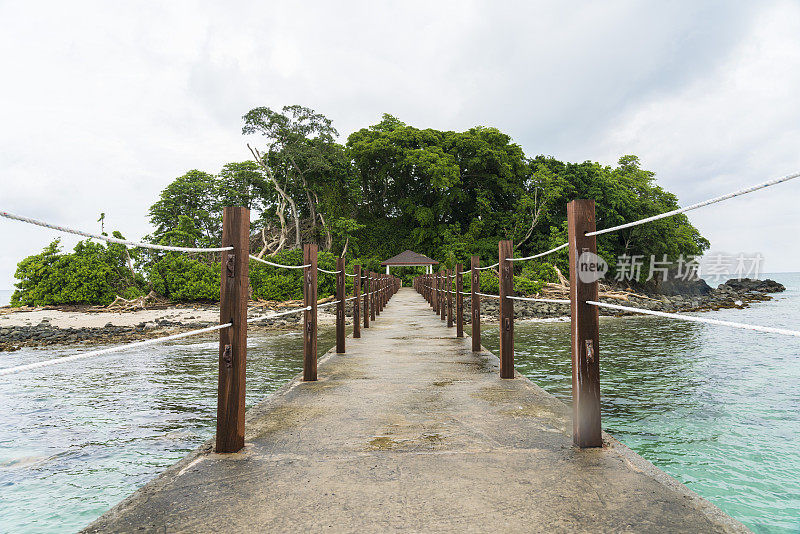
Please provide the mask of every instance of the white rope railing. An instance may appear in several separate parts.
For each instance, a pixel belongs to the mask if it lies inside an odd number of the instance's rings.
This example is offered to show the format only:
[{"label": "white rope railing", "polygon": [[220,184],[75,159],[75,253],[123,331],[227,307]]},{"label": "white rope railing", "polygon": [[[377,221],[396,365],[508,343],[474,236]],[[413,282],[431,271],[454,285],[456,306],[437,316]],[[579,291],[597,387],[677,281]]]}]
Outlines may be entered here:
[{"label": "white rope railing", "polygon": [[763,326],[754,325],[701,317],[678,314],[625,306],[607,303],[592,301],[585,301],[589,304],[596,306],[623,311],[663,317],[691,322],[695,322],[712,324],[769,333],[800,337],[800,331]]},{"label": "white rope railing", "polygon": [[568,304],[572,301],[565,299],[556,299],[538,298],[524,297],[508,296],[507,298],[514,300],[523,301],[537,302],[548,303],[556,303],[561,304],[566,303]]},{"label": "white rope railing", "polygon": [[482,270],[491,269],[499,266],[499,262],[495,263],[495,264],[483,267],[477,267],[474,269],[478,270]]},{"label": "white rope railing", "polygon": [[569,243],[565,243],[545,252],[526,257],[516,258],[507,258],[507,261],[521,261],[534,259],[545,256],[562,249],[567,247]]},{"label": "white rope railing", "polygon": [[311,306],[307,306],[307,307],[295,309],[287,311],[269,315],[259,316],[247,319],[247,323],[250,323],[262,320],[272,319],[274,318],[292,314],[304,311],[311,310]]},{"label": "white rope railing", "polygon": [[340,302],[339,300],[333,300],[335,301],[331,301],[321,304],[319,304],[318,303],[317,308],[321,308],[330,306],[336,304]]},{"label": "white rope railing", "polygon": [[479,292],[475,292],[476,295],[492,298],[500,298],[500,295],[488,294],[481,293]]},{"label": "white rope railing", "polygon": [[592,232],[588,232],[585,236],[595,236],[627,228],[694,210],[705,206],[720,202],[788,181],[800,177],[800,171],[750,187],[688,206],[636,221]]},{"label": "white rope railing", "polygon": [[160,337],[99,350],[91,351],[53,359],[2,369],[0,369],[0,376],[8,375],[49,366],[65,363],[87,358],[139,347],[180,339],[191,336],[215,331],[230,327],[232,323],[226,323],[196,330]]},{"label": "white rope railing", "polygon": [[335,271],[330,271],[317,267],[317,270],[324,273],[329,274],[338,274],[342,271],[339,270]]},{"label": "white rope railing", "polygon": [[39,226],[67,233],[78,235],[89,238],[101,240],[112,243],[150,249],[183,252],[220,252],[234,249],[231,247],[207,248],[181,247],[169,246],[138,242],[115,238],[91,233],[53,224],[38,220],[1,211],[0,216],[6,218]]},{"label": "white rope railing", "polygon": [[301,269],[306,268],[311,266],[311,264],[301,265],[287,265],[275,263],[263,259],[252,255],[250,255],[249,258],[265,264],[275,267],[289,269]]}]

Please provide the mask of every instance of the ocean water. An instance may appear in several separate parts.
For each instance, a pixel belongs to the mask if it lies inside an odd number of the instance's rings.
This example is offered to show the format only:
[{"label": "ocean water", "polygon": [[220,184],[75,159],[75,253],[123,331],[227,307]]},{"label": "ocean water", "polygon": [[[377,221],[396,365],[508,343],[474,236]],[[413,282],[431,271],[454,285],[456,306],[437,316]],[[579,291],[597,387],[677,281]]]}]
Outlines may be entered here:
[{"label": "ocean water", "polygon": [[[217,383],[217,340],[212,339],[163,345],[40,369],[35,372],[0,377],[0,533],[13,532],[60,533],[77,531],[215,434]],[[248,339],[247,404],[248,408],[302,371],[302,338],[298,332],[256,336]],[[0,368],[75,353],[74,348],[25,348],[15,353],[0,353]],[[319,331],[320,355],[334,345],[334,329],[328,328]]]},{"label": "ocean water", "polygon": [[[800,338],[782,336],[660,318],[640,317],[600,318],[600,342],[602,421],[604,430],[756,532],[800,533]],[[516,369],[569,404],[571,396],[570,323],[516,323],[515,328]],[[732,321],[800,330],[800,273],[768,275],[787,286],[787,291],[743,310],[722,310],[701,315]],[[499,349],[496,330],[488,327],[483,335],[484,344],[493,352]]]},{"label": "ocean water", "polygon": [[[602,318],[600,348],[604,429],[756,532],[800,533],[800,339],[651,317]],[[148,348],[0,378],[0,532],[71,532],[80,529],[211,436],[214,432],[216,388],[216,342],[211,339]],[[570,397],[569,323],[518,322],[516,328],[517,368],[543,387],[568,402]],[[297,333],[251,336],[248,357],[248,407],[276,389],[302,369],[302,340]],[[743,310],[723,310],[705,315],[731,320],[798,329],[800,325],[800,274],[772,275],[789,289],[771,301]],[[27,348],[14,353],[0,353],[0,368],[74,352],[74,348]],[[484,345],[497,351],[497,328],[484,329]],[[333,345],[333,330],[320,331],[320,353]]]}]

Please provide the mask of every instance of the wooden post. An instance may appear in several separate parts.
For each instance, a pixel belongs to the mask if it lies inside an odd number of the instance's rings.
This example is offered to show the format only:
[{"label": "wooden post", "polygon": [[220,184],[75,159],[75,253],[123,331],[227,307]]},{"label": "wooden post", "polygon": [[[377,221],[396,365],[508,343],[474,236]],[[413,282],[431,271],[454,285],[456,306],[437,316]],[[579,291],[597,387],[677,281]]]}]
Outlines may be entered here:
[{"label": "wooden post", "polygon": [[370,279],[370,272],[366,270],[364,281],[364,307],[363,311],[364,321],[364,328],[370,328],[370,301],[371,297],[372,285]]},{"label": "wooden post", "polygon": [[599,371],[599,311],[597,307],[586,303],[587,300],[598,301],[598,258],[596,254],[596,237],[584,235],[595,230],[595,200],[580,199],[569,202],[567,208],[569,245],[572,357],[573,417],[573,438],[575,446],[582,447],[602,447]]},{"label": "wooden post", "polygon": [[381,281],[381,288],[382,290],[380,294],[380,305],[379,309],[382,311],[385,306],[388,294],[387,285],[387,275],[382,273],[380,276],[381,278],[380,283]]},{"label": "wooden post", "polygon": [[435,314],[439,315],[439,300],[440,302],[439,293],[439,274],[438,272],[433,275],[432,285],[433,289],[433,310]]},{"label": "wooden post", "polygon": [[382,309],[381,302],[381,297],[383,293],[382,288],[382,275],[379,273],[375,273],[376,288],[375,299],[374,301],[375,305],[375,312],[376,316],[379,316]]},{"label": "wooden post", "polygon": [[355,299],[353,301],[353,338],[360,338],[361,334],[360,332],[361,328],[360,312],[361,308],[361,266],[357,264],[354,268],[354,295]]},{"label": "wooden post", "polygon": [[514,318],[513,301],[507,297],[513,296],[513,265],[507,258],[513,257],[513,246],[510,240],[499,241],[499,285],[500,307],[500,330],[501,378],[509,379],[514,378]]},{"label": "wooden post", "polygon": [[442,269],[439,274],[440,289],[440,318],[442,321],[446,320],[446,298],[445,289],[446,271]]},{"label": "wooden post", "polygon": [[232,323],[231,328],[220,329],[219,346],[218,394],[216,437],[216,453],[231,453],[239,451],[244,445],[246,356],[247,350],[247,308],[249,296],[249,244],[250,222],[249,209],[242,207],[225,207],[223,213],[222,247],[232,246],[234,250],[222,251],[220,297],[220,324]]},{"label": "wooden post", "polygon": [[454,325],[453,316],[453,299],[452,288],[453,284],[452,275],[452,270],[447,269],[446,274],[446,281],[447,291],[446,295],[447,301],[447,327],[451,329]]},{"label": "wooden post", "polygon": [[463,275],[462,271],[463,267],[461,263],[457,263],[455,268],[456,284],[456,337],[463,337],[464,333],[463,324]]},{"label": "wooden post", "polygon": [[317,381],[317,309],[318,275],[317,264],[318,248],[316,244],[305,244],[303,250],[303,265],[310,265],[304,269],[304,306],[312,309],[304,311],[304,346],[303,377],[304,381]]},{"label": "wooden post", "polygon": [[338,301],[336,307],[336,353],[345,353],[345,301],[346,297],[345,284],[345,259],[340,257],[337,260],[336,291],[336,297]]},{"label": "wooden post", "polygon": [[375,273],[371,272],[369,273],[370,279],[370,287],[371,291],[370,300],[371,298],[370,307],[370,320],[374,322],[376,319],[376,305],[377,301],[376,298],[376,294],[378,287],[376,278]]},{"label": "wooden post", "polygon": [[480,291],[480,284],[479,257],[474,254],[471,258],[471,269],[470,273],[471,279],[471,328],[472,352],[481,352],[481,347],[480,300],[480,295],[476,294]]}]

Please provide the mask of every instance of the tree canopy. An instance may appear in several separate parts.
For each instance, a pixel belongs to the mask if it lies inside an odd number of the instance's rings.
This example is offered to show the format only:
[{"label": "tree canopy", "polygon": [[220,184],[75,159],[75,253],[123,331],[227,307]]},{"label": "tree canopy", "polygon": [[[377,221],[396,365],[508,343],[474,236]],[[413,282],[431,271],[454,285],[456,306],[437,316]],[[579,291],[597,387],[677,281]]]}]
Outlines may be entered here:
[{"label": "tree canopy", "polygon": [[[377,124],[354,131],[342,145],[331,120],[309,108],[293,105],[277,110],[258,106],[244,115],[242,133],[251,137],[251,160],[225,164],[216,175],[193,169],[171,181],[148,211],[154,230],[146,239],[161,244],[211,248],[219,245],[223,205],[241,205],[251,208],[251,250],[254,255],[284,257],[291,262],[302,244],[313,241],[333,257],[347,252],[347,258],[378,270],[380,260],[410,248],[452,267],[455,262],[469,263],[469,255],[478,254],[484,265],[497,262],[497,241],[512,238],[517,256],[528,256],[566,242],[566,203],[577,198],[595,198],[598,229],[677,209],[679,199],[656,183],[655,173],[644,169],[636,155],[623,155],[614,167],[591,161],[570,164],[545,155],[528,156],[510,136],[493,127],[477,126],[462,132],[415,128],[386,113]],[[620,255],[676,259],[681,255],[700,255],[710,245],[682,214],[598,237],[598,251],[613,266]],[[136,256],[136,273],[146,278],[151,289],[177,300],[213,299],[217,293],[218,259],[212,253],[183,260],[169,254],[146,251]],[[65,299],[40,297],[41,266],[85,263],[89,257],[107,257],[107,271],[118,274],[91,299],[78,292],[75,301],[107,301],[112,287],[134,283],[120,266],[111,246],[105,253],[86,244],[59,264],[56,244],[20,263],[17,302],[57,302]],[[254,276],[253,294],[265,298],[296,296],[288,287],[293,278],[266,270]],[[544,261],[566,268],[565,249],[528,267],[518,264],[519,284],[553,275]],[[276,292],[255,286],[268,281],[286,288]],[[196,274],[202,281],[190,281]]]}]

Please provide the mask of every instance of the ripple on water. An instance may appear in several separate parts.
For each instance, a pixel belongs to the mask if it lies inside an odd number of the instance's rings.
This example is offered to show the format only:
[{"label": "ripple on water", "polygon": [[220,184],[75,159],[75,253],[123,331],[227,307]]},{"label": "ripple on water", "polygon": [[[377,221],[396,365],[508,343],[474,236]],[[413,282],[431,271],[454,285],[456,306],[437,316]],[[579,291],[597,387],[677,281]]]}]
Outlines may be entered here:
[{"label": "ripple on water", "polygon": [[[214,432],[217,383],[217,342],[203,341],[150,346],[144,351],[125,352],[41,369],[36,372],[13,375],[0,382],[0,404],[3,414],[0,423],[0,503],[1,531],[76,532],[211,436]],[[272,392],[302,370],[302,338],[295,334],[253,334],[248,342],[247,407]],[[27,348],[2,356],[0,366],[12,366],[69,354],[81,349],[63,347],[55,348]],[[329,328],[320,331],[320,354],[333,344],[333,331]]]},{"label": "ripple on water", "polygon": [[[634,450],[755,531],[800,533],[800,406],[800,344],[793,338],[651,317],[630,317],[621,319],[601,318],[600,339],[603,428]],[[569,324],[520,322],[515,327],[516,368],[544,388],[569,403],[571,392],[570,340]],[[706,315],[728,320],[796,329],[800,308],[800,274],[773,276],[789,289],[780,298],[742,310],[723,310]],[[482,341],[491,350],[498,350],[496,329],[486,328]]]}]

